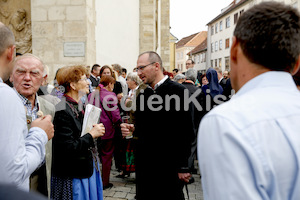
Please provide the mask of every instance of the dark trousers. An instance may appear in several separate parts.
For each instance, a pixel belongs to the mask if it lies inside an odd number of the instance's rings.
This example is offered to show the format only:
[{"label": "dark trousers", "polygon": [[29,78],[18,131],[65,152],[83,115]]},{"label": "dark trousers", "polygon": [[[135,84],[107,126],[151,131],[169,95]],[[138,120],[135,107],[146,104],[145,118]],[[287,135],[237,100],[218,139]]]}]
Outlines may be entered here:
[{"label": "dark trousers", "polygon": [[100,144],[98,146],[99,151],[102,164],[102,178],[103,186],[107,186],[109,184],[110,174],[112,162],[113,155],[114,149],[114,144],[113,139],[102,139]]}]

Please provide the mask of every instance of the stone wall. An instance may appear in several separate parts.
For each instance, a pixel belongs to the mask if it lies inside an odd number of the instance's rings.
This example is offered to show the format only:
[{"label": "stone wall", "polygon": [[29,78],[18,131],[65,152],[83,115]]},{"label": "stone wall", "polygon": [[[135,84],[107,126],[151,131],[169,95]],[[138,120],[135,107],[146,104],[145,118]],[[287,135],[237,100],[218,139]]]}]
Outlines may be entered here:
[{"label": "stone wall", "polygon": [[163,61],[163,65],[167,71],[170,69],[170,64],[169,57],[170,53],[169,38],[169,32],[170,34],[169,25],[169,0],[141,0],[140,3],[140,53],[151,50],[159,53]]},{"label": "stone wall", "polygon": [[[90,65],[94,64],[96,59],[95,34],[95,26],[96,22],[95,15],[95,0],[31,0],[32,20],[32,49],[34,54],[42,58],[42,59],[49,68],[49,81],[53,80],[55,73],[57,69],[67,65],[77,64]],[[75,42],[79,42],[84,44],[84,55],[70,57],[65,55],[64,46],[65,43],[72,43]]]},{"label": "stone wall", "polygon": [[31,22],[31,11],[30,0],[21,0],[23,1],[15,0],[9,0],[11,1],[4,0],[0,0],[0,21],[2,22],[10,28],[13,32],[15,36],[16,40],[17,53],[22,53],[22,54],[26,53],[30,53],[32,51],[31,47],[32,45]]}]

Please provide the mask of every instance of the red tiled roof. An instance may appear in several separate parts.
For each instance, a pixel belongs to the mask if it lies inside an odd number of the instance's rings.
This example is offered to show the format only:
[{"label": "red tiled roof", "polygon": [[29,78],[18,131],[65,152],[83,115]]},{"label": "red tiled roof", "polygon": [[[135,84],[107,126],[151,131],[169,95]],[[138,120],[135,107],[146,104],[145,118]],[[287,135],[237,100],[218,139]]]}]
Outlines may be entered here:
[{"label": "red tiled roof", "polygon": [[207,36],[207,31],[202,31],[198,33],[196,33],[194,34],[189,36],[182,39],[176,44],[176,48],[179,48],[184,46],[187,47],[195,47],[197,46],[205,40],[206,40]]},{"label": "red tiled roof", "polygon": [[196,36],[199,32],[194,34],[193,34],[189,36],[183,38],[179,41],[176,43],[176,48],[178,48],[186,45],[190,40]]},{"label": "red tiled roof", "polygon": [[205,39],[202,43],[197,46],[191,51],[186,55],[191,55],[196,54],[203,51],[207,49],[207,39]]}]

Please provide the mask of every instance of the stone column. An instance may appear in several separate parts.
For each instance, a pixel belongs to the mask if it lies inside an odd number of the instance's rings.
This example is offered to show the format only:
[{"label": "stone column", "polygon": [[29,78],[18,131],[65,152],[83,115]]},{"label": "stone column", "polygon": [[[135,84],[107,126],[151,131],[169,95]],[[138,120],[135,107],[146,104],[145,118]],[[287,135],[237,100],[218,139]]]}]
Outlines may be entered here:
[{"label": "stone column", "polygon": [[140,3],[140,53],[147,51],[151,51],[149,50],[155,51],[160,55],[163,61],[163,65],[166,70],[170,70],[170,62],[169,58],[170,54],[169,37],[170,32],[169,23],[169,4],[170,4],[169,0],[141,0]]},{"label": "stone column", "polygon": [[[56,70],[61,67],[74,64],[87,65],[92,65],[96,62],[95,27],[96,23],[95,12],[95,0],[31,0],[32,37],[32,49],[33,53],[41,58],[49,68],[49,82],[53,80]],[[66,50],[64,47],[70,47]]]}]

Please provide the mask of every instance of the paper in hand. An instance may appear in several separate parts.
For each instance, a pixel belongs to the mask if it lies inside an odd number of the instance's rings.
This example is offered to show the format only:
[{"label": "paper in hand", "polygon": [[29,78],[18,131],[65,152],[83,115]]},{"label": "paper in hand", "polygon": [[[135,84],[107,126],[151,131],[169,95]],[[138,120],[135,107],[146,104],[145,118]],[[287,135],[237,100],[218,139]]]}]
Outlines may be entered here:
[{"label": "paper in hand", "polygon": [[98,124],[100,119],[101,112],[102,110],[94,105],[88,104],[86,107],[84,117],[82,129],[81,136],[85,135],[85,134],[90,132],[90,131],[93,127],[94,124]]}]

